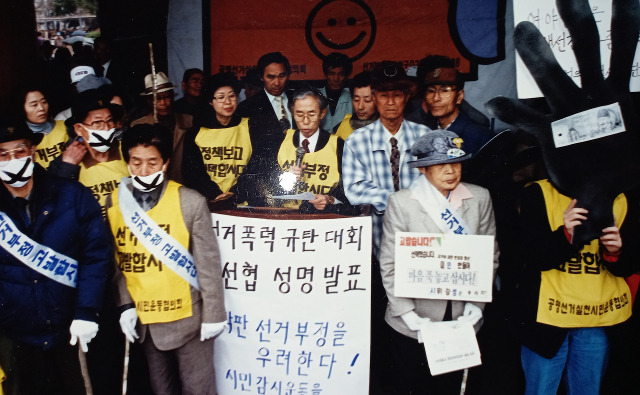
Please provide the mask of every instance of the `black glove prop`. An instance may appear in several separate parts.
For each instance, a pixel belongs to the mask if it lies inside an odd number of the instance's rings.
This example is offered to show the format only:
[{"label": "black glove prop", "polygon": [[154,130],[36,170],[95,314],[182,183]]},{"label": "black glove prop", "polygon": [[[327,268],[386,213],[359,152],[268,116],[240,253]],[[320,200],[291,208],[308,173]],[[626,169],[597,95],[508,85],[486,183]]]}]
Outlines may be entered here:
[{"label": "black glove prop", "polygon": [[[535,135],[539,143],[551,183],[564,195],[577,199],[577,206],[589,210],[588,219],[575,229],[573,245],[580,246],[600,237],[602,229],[614,223],[612,208],[615,196],[640,184],[640,136],[637,117],[634,110],[629,91],[629,81],[640,28],[640,6],[637,0],[614,1],[612,10],[610,75],[604,80],[601,70],[599,33],[588,0],[557,0],[557,8],[571,36],[573,48],[580,72],[582,88],[578,87],[558,64],[546,40],[531,22],[520,22],[514,30],[514,44],[523,61],[531,73],[551,109],[551,114],[544,114],[530,108],[515,99],[499,97],[493,99],[486,104],[487,110],[501,120]],[[557,148],[554,142],[551,123],[569,116],[612,103],[619,103],[624,123],[624,132]]]}]

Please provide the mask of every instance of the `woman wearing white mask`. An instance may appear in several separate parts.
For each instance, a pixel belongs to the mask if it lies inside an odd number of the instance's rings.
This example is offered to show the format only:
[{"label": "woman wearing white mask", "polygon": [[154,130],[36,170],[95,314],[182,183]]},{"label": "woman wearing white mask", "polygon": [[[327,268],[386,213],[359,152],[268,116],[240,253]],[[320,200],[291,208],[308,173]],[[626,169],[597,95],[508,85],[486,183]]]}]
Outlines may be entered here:
[{"label": "woman wearing white mask", "polygon": [[117,186],[121,178],[129,175],[126,164],[122,159],[118,142],[115,138],[115,126],[111,111],[111,104],[96,90],[88,90],[77,95],[72,106],[72,120],[74,130],[77,136],[75,141],[69,145],[61,157],[51,164],[49,171],[61,177],[76,179],[92,190],[93,194],[103,208],[103,215],[106,198]]}]

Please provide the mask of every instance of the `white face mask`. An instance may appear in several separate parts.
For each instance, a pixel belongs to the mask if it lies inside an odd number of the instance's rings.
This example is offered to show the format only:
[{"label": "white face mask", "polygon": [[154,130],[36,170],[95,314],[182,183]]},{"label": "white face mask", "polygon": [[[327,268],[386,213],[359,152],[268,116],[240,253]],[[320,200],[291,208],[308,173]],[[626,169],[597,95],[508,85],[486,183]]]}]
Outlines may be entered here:
[{"label": "white face mask", "polygon": [[97,151],[103,153],[109,150],[113,141],[115,131],[115,127],[108,130],[97,130],[89,129],[85,127],[89,134],[88,142],[91,147]]},{"label": "white face mask", "polygon": [[12,187],[19,188],[25,185],[32,177],[34,166],[31,156],[27,156],[19,159],[13,159],[7,162],[4,166],[0,167],[0,179],[6,184]]},{"label": "white face mask", "polygon": [[[162,185],[164,178],[164,169],[150,175],[144,176],[132,176],[132,185],[137,189],[143,192],[150,192]],[[129,171],[131,173],[130,168]]]}]

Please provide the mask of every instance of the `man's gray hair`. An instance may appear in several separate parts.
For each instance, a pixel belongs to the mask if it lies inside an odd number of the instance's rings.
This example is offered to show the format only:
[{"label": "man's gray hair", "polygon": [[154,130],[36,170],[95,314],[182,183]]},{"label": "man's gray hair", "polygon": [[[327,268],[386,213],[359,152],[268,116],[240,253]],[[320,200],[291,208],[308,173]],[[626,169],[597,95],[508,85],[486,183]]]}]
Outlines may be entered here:
[{"label": "man's gray hair", "polygon": [[327,108],[329,103],[327,98],[323,95],[317,90],[311,87],[306,87],[297,89],[293,94],[291,100],[289,100],[289,109],[293,114],[293,109],[294,105],[297,100],[301,100],[307,97],[313,97],[317,99],[320,107],[320,112]]}]

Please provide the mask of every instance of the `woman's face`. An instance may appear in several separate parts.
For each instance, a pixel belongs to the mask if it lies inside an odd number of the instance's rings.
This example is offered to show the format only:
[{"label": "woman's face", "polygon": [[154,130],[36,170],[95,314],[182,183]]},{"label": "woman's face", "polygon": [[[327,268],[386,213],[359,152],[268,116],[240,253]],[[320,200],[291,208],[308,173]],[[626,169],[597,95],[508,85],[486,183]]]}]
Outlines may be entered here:
[{"label": "woman's face", "polygon": [[211,103],[216,114],[223,117],[230,117],[235,111],[237,107],[237,96],[235,92],[232,87],[228,86],[224,86],[217,89],[214,94]]},{"label": "woman's face", "polygon": [[26,116],[27,121],[36,124],[41,124],[47,121],[49,105],[46,99],[42,93],[38,91],[32,91],[28,92],[25,98],[24,108]]},{"label": "woman's face", "polygon": [[439,191],[446,197],[448,196],[449,192],[457,187],[461,179],[461,169],[462,165],[459,163],[451,163],[428,166],[428,167],[419,167],[420,172],[425,175],[428,181]]}]

